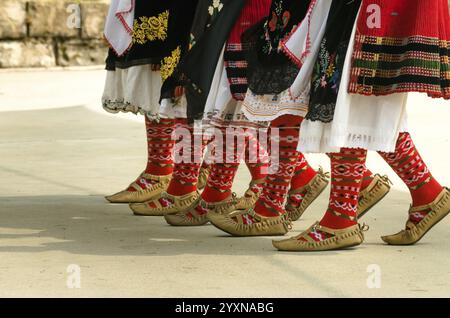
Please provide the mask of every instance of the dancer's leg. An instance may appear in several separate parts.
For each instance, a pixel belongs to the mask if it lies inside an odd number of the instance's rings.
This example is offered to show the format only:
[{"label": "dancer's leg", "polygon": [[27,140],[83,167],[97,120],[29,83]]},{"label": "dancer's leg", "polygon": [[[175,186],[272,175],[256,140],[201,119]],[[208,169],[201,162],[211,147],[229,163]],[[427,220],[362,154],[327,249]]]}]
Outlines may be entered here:
[{"label": "dancer's leg", "polygon": [[299,152],[298,159],[294,175],[291,182],[291,185],[286,206],[286,210],[291,220],[295,221],[299,219],[316,198],[320,195],[329,183],[329,176],[320,169],[316,172],[309,164],[303,154]]},{"label": "dancer's leg", "polygon": [[361,244],[363,240],[362,230],[357,223],[358,198],[365,169],[365,163],[367,155],[367,151],[362,149],[354,149],[342,148],[339,153],[330,154],[331,162],[331,191],[328,208],[322,220],[297,236],[283,241],[273,242],[274,246],[280,250],[293,251],[314,251],[338,249],[354,246]]},{"label": "dancer's leg", "polygon": [[450,191],[442,187],[439,183],[433,176],[417,150],[409,133],[401,133],[398,139],[396,149],[394,153],[380,153],[380,154],[407,186],[410,192],[412,199],[412,206],[409,213],[409,218],[405,230],[394,235],[383,237],[384,241],[390,244],[399,245],[407,245],[416,243],[437,223],[450,212]]},{"label": "dancer's leg", "polygon": [[[298,154],[296,150],[298,142],[299,127],[303,118],[298,116],[286,115],[278,118],[271,123],[271,128],[272,132],[278,129],[279,151],[279,164],[276,171],[267,176],[260,197],[253,208],[237,214],[227,215],[222,215],[215,213],[210,213],[208,216],[211,222],[218,228],[230,234],[237,236],[284,235],[289,229],[289,221],[285,214],[284,206],[291,181],[294,174],[298,158]],[[271,154],[273,157],[273,148]]]},{"label": "dancer's leg", "polygon": [[174,168],[173,157],[173,152],[174,142],[172,138],[175,122],[171,119],[162,119],[158,121],[151,120],[145,115],[145,122],[147,141],[147,165],[144,172],[140,175],[138,179],[134,182],[125,190],[105,198],[109,201],[116,203],[129,203],[144,202],[151,199],[165,191]]},{"label": "dancer's leg", "polygon": [[202,142],[195,143],[195,137],[193,133],[193,127],[187,123],[187,119],[176,119],[177,134],[183,135],[176,142],[177,153],[174,155],[179,159],[175,164],[172,177],[167,189],[166,193],[155,199],[142,204],[136,204],[131,206],[132,210],[138,215],[163,215],[180,211],[180,210],[189,208],[199,197],[196,187],[200,169],[203,147]]}]

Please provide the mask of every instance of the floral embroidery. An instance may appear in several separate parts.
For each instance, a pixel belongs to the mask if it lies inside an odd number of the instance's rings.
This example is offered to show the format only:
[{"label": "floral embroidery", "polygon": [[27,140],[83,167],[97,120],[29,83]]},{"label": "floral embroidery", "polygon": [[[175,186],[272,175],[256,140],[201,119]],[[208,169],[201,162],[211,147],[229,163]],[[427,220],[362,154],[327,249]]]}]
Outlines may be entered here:
[{"label": "floral embroidery", "polygon": [[161,71],[160,69],[162,79],[164,81],[172,75],[174,71],[180,60],[181,54],[181,48],[179,45],[173,52],[172,50],[171,56],[165,57],[162,62],[161,65]]},{"label": "floral embroidery", "polygon": [[275,8],[272,12],[272,18],[264,24],[264,28],[265,32],[264,33],[263,38],[266,42],[262,49],[265,54],[271,54],[273,50],[277,50],[280,48],[274,48],[272,43],[279,43],[285,35],[285,29],[288,25],[291,18],[291,14],[288,10],[283,11],[283,2],[284,1],[280,0],[275,4]]},{"label": "floral embroidery", "polygon": [[144,17],[146,16],[139,17],[139,20],[135,19],[134,23],[133,32],[133,43],[144,44],[150,41],[160,40],[163,41],[167,38],[168,26],[169,12],[168,10],[156,16],[150,17]]},{"label": "floral embroidery", "polygon": [[213,18],[221,11],[223,7],[223,2],[222,4],[220,0],[213,0],[212,4],[213,5],[209,6],[208,11],[209,15]]},{"label": "floral embroidery", "polygon": [[344,43],[341,43],[338,48],[336,53],[330,54],[327,49],[327,43],[325,38],[321,44],[318,61],[315,66],[315,71],[314,71],[312,80],[314,89],[316,90],[320,87],[324,89],[328,86],[330,87],[334,94],[337,94],[339,89],[341,78],[341,72],[343,63],[345,59],[346,51],[348,46]]},{"label": "floral embroidery", "polygon": [[312,89],[310,106],[306,118],[311,121],[319,121],[327,123],[333,121],[337,97],[339,90],[342,76],[342,72],[348,47],[348,43],[342,41],[337,47],[335,53],[329,51],[327,37],[322,40],[318,59],[315,65],[312,77]]}]

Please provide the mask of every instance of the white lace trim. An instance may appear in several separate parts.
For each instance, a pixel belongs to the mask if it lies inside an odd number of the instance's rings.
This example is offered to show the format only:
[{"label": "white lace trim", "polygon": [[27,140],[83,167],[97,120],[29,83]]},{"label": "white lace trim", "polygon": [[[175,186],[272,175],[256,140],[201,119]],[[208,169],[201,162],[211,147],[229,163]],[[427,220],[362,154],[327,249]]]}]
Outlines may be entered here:
[{"label": "white lace trim", "polygon": [[309,98],[309,90],[305,93],[296,98],[295,98],[290,95],[289,90],[287,90],[278,95],[256,95],[250,90],[248,90],[242,108],[243,112],[247,118],[253,121],[259,121],[266,122],[271,121],[283,115],[292,115],[304,117],[306,116],[308,110]]},{"label": "white lace trim", "polygon": [[161,118],[159,113],[156,113],[147,111],[142,107],[133,104],[133,103],[123,100],[103,100],[102,102],[104,110],[110,113],[116,114],[121,112],[126,113],[132,113],[137,115],[140,114],[146,116],[152,120],[158,120]]},{"label": "white lace trim", "polygon": [[117,69],[114,71],[107,71],[106,76],[105,87],[103,93],[102,100],[103,108],[107,111],[112,113],[125,112],[130,112],[136,114],[148,115],[152,117],[159,117],[160,108],[159,101],[161,93],[162,82],[160,72],[152,70],[150,65],[141,65],[132,67],[125,69]]}]

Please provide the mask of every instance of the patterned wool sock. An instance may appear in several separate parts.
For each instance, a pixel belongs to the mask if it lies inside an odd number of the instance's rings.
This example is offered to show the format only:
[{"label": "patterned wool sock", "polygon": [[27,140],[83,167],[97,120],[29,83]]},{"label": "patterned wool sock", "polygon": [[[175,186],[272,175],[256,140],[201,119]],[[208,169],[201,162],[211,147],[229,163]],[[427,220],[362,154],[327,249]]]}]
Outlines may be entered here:
[{"label": "patterned wool sock", "polygon": [[[412,199],[414,207],[426,205],[434,201],[443,189],[443,188],[434,178],[417,150],[409,133],[401,133],[397,142],[395,153],[379,153],[402,180],[409,189]],[[410,216],[410,221],[416,224],[420,222],[430,211],[423,211],[421,212],[417,212]]]},{"label": "patterned wool sock", "polygon": [[220,156],[222,162],[216,162],[212,165],[210,174],[205,188],[202,193],[202,199],[209,203],[214,203],[223,201],[230,197],[232,193],[232,185],[238,169],[241,157],[235,144],[238,138],[234,138],[234,142],[230,144],[230,141],[226,134],[230,132],[225,129],[221,129],[222,137],[222,144],[223,150],[221,154],[216,152],[221,149],[215,149],[216,156]]},{"label": "patterned wool sock", "polygon": [[[371,183],[374,179],[374,175],[372,171],[368,169],[366,165],[365,164],[365,169],[363,178],[361,186],[361,191],[367,188]],[[327,154],[330,158],[331,160],[330,154]]]},{"label": "patterned wool sock", "polygon": [[278,130],[279,136],[279,165],[277,171],[268,175],[264,184],[261,195],[255,205],[255,212],[263,216],[272,217],[285,213],[284,205],[291,181],[294,174],[298,158],[298,153],[296,150],[298,142],[299,128],[303,118],[298,116],[288,115],[283,115],[271,122],[271,131]]},{"label": "patterned wool sock", "polygon": [[[246,143],[245,156],[245,161],[251,175],[253,181],[258,181],[265,180],[268,173],[269,167],[269,162],[270,158],[266,150],[259,141],[257,137],[252,134],[247,137]],[[260,193],[263,187],[263,183],[259,182],[253,184],[250,190],[255,193]]]},{"label": "patterned wool sock", "polygon": [[[331,162],[331,191],[328,209],[321,221],[319,225],[334,229],[344,229],[357,224],[357,218],[358,198],[365,169],[365,163],[367,155],[367,151],[362,149],[356,149],[342,148],[339,153],[330,154]],[[310,237],[316,241],[323,241],[331,236],[316,228],[313,232],[309,233]]]},{"label": "patterned wool sock", "polygon": [[[317,172],[310,166],[305,157],[302,153],[298,153],[298,159],[295,170],[294,175],[291,182],[290,190],[298,189],[303,187],[310,183],[317,174]],[[290,194],[288,199],[289,203],[292,207],[299,207],[303,201],[304,197],[307,193],[305,191],[301,193]]]},{"label": "patterned wool sock", "polygon": [[317,174],[317,172],[310,166],[305,157],[302,153],[298,153],[298,158],[295,170],[294,175],[291,182],[291,189],[297,189],[306,186]]},{"label": "patterned wool sock", "polygon": [[196,138],[193,133],[193,127],[187,123],[187,119],[177,119],[176,121],[178,132],[184,131],[183,138],[179,138],[176,142],[176,150],[179,160],[175,164],[172,181],[168,185],[167,193],[176,196],[180,196],[197,191],[196,185],[200,169],[203,150],[203,144],[201,141],[196,144],[195,142]]},{"label": "patterned wool sock", "polygon": [[[174,166],[173,161],[173,154],[174,140],[172,139],[172,135],[174,128],[176,122],[172,119],[161,119],[158,121],[151,120],[145,115],[145,122],[147,138],[148,152],[148,159],[146,168],[144,172],[147,174],[159,176],[164,176],[172,174]],[[135,181],[143,190],[154,184],[155,181],[142,177]],[[135,187],[130,187],[127,191],[136,191]]]},{"label": "patterned wool sock", "polygon": [[374,176],[371,170],[369,170],[366,166],[364,172],[362,181],[361,186],[361,190],[363,190],[367,188],[372,182],[374,180]]}]

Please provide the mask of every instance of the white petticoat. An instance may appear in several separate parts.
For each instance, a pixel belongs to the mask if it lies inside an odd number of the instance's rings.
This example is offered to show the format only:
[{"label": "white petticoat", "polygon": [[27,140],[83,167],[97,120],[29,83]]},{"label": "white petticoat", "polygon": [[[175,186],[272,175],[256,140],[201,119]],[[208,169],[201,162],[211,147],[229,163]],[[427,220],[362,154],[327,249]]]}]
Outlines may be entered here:
[{"label": "white petticoat", "polygon": [[124,69],[117,68],[115,71],[107,71],[106,81],[102,99],[103,108],[107,111],[112,113],[125,112],[131,112],[135,114],[142,114],[151,117],[158,117],[160,106],[159,101],[161,93],[162,83],[162,79],[159,71],[152,71],[150,65],[141,65],[139,66],[134,66]]},{"label": "white petticoat", "polygon": [[145,115],[150,119],[169,118],[186,118],[187,108],[185,97],[170,99],[163,99],[160,104],[160,100],[162,84],[162,79],[159,71],[152,71],[150,65],[141,65],[123,69],[118,68],[114,71],[107,71],[105,87],[102,99],[103,108],[110,113],[128,112]]},{"label": "white petticoat", "polygon": [[265,126],[260,123],[251,121],[244,115],[242,107],[242,101],[235,100],[232,95],[226,69],[224,63],[223,50],[215,71],[210,91],[208,95],[202,122],[203,127],[206,129],[212,126],[219,127],[229,127],[258,128]]},{"label": "white petticoat", "polygon": [[179,118],[187,118],[187,102],[185,96],[183,95],[182,97],[170,99],[162,99],[160,109],[159,116],[162,118],[172,118],[170,119]]},{"label": "white petticoat", "polygon": [[305,153],[322,153],[339,152],[341,148],[360,148],[373,151],[394,152],[399,134],[408,130],[406,106],[408,94],[403,93],[386,96],[366,96],[349,94],[348,89],[350,77],[351,64],[356,28],[355,23],[345,62],[334,117],[332,123],[314,122],[305,119],[301,126],[298,150]]}]

